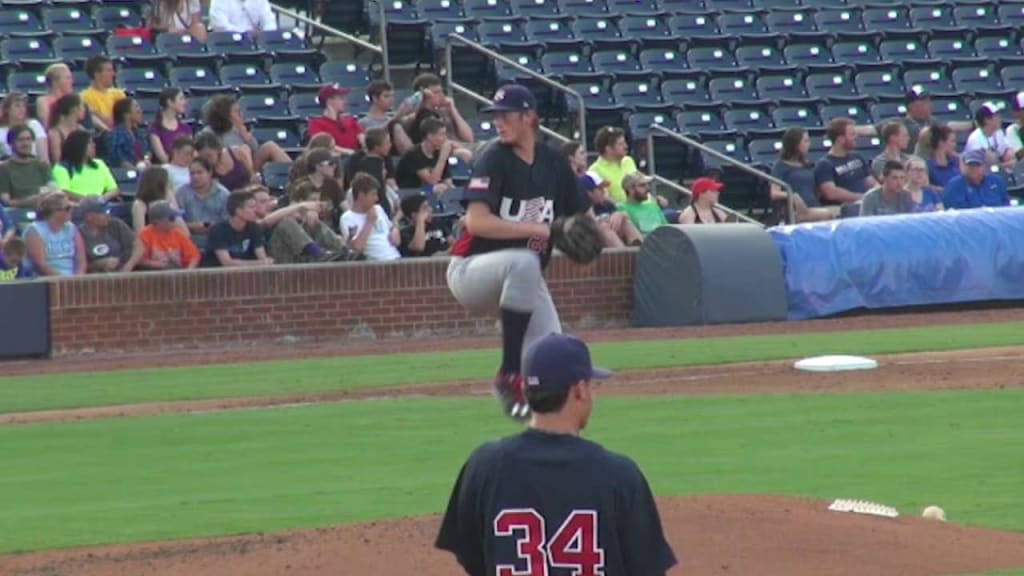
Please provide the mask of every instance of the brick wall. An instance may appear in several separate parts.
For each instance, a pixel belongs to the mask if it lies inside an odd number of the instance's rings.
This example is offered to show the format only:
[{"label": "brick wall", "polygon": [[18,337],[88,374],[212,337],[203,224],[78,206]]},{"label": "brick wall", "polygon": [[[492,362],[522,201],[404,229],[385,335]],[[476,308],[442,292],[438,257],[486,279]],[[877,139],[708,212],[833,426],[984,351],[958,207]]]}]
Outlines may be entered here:
[{"label": "brick wall", "polygon": [[[91,276],[51,282],[51,323],[54,355],[88,352],[132,351],[159,348],[189,348],[266,341],[308,341],[403,337],[430,334],[495,333],[495,318],[481,318],[466,313],[450,295],[445,284],[446,259],[424,259],[385,264],[356,263],[281,267],[243,270],[200,270],[190,273],[144,273],[110,276]],[[631,315],[635,250],[607,251],[595,266],[584,268],[556,256],[547,271],[548,283],[564,324],[575,328],[626,325]]]}]

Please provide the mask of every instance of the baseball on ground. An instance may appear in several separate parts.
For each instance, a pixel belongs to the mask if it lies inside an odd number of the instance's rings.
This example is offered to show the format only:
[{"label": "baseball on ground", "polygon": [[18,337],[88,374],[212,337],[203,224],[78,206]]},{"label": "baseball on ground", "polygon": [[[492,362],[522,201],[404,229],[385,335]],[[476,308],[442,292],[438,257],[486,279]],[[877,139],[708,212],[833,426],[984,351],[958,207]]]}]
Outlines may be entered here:
[{"label": "baseball on ground", "polygon": [[946,521],[946,516],[944,511],[942,508],[933,505],[925,508],[922,513],[922,517],[928,519],[942,521]]}]

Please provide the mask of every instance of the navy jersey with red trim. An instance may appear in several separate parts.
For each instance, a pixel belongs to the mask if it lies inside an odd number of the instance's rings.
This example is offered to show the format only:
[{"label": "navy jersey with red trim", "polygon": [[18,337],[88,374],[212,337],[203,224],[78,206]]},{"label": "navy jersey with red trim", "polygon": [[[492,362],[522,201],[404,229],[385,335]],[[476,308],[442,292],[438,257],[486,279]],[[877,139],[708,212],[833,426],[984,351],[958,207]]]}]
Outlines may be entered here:
[{"label": "navy jersey with red trim", "polygon": [[576,436],[548,433],[530,429],[520,434],[481,446],[471,455],[459,474],[435,545],[453,553],[469,576],[645,576],[662,575],[678,562],[663,533],[659,514],[646,479],[633,461]]},{"label": "navy jersey with red trim", "polygon": [[[532,223],[550,223],[553,219],[586,211],[590,206],[589,199],[580,192],[576,179],[563,153],[544,143],[537,142],[533,164],[527,164],[516,155],[512,146],[498,142],[488,147],[474,164],[472,177],[463,200],[465,204],[482,201],[489,206],[492,213],[505,220]],[[550,242],[541,238],[502,240],[473,236],[467,232],[463,234],[451,249],[454,256],[468,256],[512,248],[529,248],[539,254],[545,264],[551,251]]]}]

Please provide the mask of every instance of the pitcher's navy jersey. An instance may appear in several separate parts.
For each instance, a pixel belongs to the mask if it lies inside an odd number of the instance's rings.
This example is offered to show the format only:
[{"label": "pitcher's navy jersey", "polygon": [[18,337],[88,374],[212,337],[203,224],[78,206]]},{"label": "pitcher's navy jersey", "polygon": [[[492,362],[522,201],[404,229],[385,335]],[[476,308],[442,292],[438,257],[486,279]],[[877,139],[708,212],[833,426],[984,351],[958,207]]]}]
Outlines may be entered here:
[{"label": "pitcher's navy jersey", "polygon": [[597,444],[571,435],[555,434],[529,429],[518,435],[483,445],[469,457],[456,482],[436,544],[438,548],[453,552],[469,576],[660,576],[676,563],[675,555],[663,535],[660,519],[649,485],[637,465],[628,458],[608,451]]}]

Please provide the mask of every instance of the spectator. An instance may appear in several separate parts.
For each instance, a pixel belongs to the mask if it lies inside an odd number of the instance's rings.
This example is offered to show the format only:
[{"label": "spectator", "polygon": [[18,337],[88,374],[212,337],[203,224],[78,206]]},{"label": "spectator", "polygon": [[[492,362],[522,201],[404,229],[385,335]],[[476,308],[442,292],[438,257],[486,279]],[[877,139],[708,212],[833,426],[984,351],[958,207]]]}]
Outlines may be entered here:
[{"label": "spectator", "polygon": [[225,148],[217,136],[208,132],[201,132],[196,139],[195,146],[197,156],[206,159],[214,169],[214,175],[220,184],[230,191],[235,191],[254,183],[254,171],[252,163],[252,158],[247,147],[243,146],[237,146]]},{"label": "spectator", "polygon": [[40,188],[52,182],[52,172],[49,166],[34,156],[35,135],[31,129],[21,124],[10,129],[6,135],[8,146],[13,150],[13,156],[8,160],[0,164],[0,202],[8,206],[19,208],[35,208],[40,198]]},{"label": "spectator", "polygon": [[449,171],[449,160],[456,145],[447,138],[447,130],[443,122],[436,118],[426,118],[420,129],[425,135],[422,142],[402,156],[397,167],[395,178],[397,185],[401,188],[419,188],[430,187],[435,194],[442,194],[453,187]]},{"label": "spectator", "polygon": [[713,224],[726,223],[727,215],[717,207],[719,196],[724,184],[719,181],[706,177],[695,179],[691,187],[693,193],[690,205],[682,211],[679,217],[679,224]]},{"label": "spectator", "polygon": [[114,116],[113,109],[116,102],[126,97],[124,90],[114,87],[116,72],[114,64],[110,58],[102,55],[97,55],[88,59],[85,65],[86,74],[92,79],[92,84],[81,93],[82,101],[92,110],[93,122],[100,130],[111,130],[114,124]]},{"label": "spectator", "polygon": [[[779,160],[773,165],[772,176],[785,182],[793,191],[797,222],[816,221],[832,219],[838,215],[838,211],[823,207],[815,191],[814,165],[809,159],[810,139],[805,128],[788,128],[783,135]],[[771,183],[770,190],[771,199],[776,202],[787,202],[787,193],[776,185]]]},{"label": "spectator", "polygon": [[1015,154],[1001,129],[1002,125],[998,107],[991,103],[986,102],[976,111],[974,116],[977,127],[969,136],[964,150],[965,154],[975,150],[983,150],[986,154],[986,160],[989,166],[1000,164],[1007,171],[1012,172],[1016,159]]},{"label": "spectator", "polygon": [[871,167],[872,174],[876,180],[880,180],[885,164],[890,161],[895,161],[905,165],[912,156],[905,153],[909,143],[909,133],[905,124],[899,121],[892,121],[883,125],[880,135],[884,144],[884,150],[872,160]]},{"label": "spectator", "polygon": [[28,268],[23,263],[26,252],[26,246],[23,240],[16,237],[8,239],[0,245],[0,282],[22,279],[31,277],[32,275]]},{"label": "spectator", "polygon": [[360,173],[355,175],[352,182],[353,202],[351,208],[342,215],[340,228],[350,247],[356,254],[365,255],[367,259],[379,261],[396,260],[401,256],[397,248],[400,244],[400,236],[398,228],[390,221],[378,203],[380,184],[373,176]]},{"label": "spectator", "polygon": [[[396,191],[398,187],[390,158],[392,145],[391,140],[386,130],[382,128],[371,128],[365,134],[365,141],[366,151],[359,150],[349,158],[345,165],[345,181],[351,181],[355,174],[361,172],[369,174],[377,178],[386,196],[380,203],[391,219],[398,205],[398,196]],[[347,200],[351,203],[351,197]]]},{"label": "spectator", "polygon": [[886,162],[883,168],[881,185],[874,187],[864,195],[861,205],[860,216],[873,216],[903,214],[915,212],[915,204],[906,188],[906,173],[903,165],[898,161],[891,160]]},{"label": "spectator", "polygon": [[91,273],[102,272],[131,272],[143,255],[143,247],[129,226],[119,219],[111,217],[102,201],[93,197],[83,199],[80,208],[84,218],[78,229],[86,248],[87,272]]},{"label": "spectator", "polygon": [[615,203],[610,200],[607,191],[609,183],[600,178],[596,173],[586,173],[579,177],[580,186],[590,199],[592,204],[592,213],[597,222],[605,247],[614,248],[622,247],[626,245],[636,246],[641,244],[643,237],[634,225],[630,217],[624,212],[618,211]]},{"label": "spectator", "polygon": [[245,148],[248,153],[249,165],[259,172],[267,162],[291,163],[291,157],[274,141],[259,143],[249,128],[238,101],[234,96],[221,94],[211,98],[204,107],[204,115],[206,126],[199,135],[210,133],[217,136],[224,147],[237,150]]},{"label": "spectator", "polygon": [[427,118],[435,118],[443,123],[455,146],[456,155],[465,162],[470,162],[474,154],[467,146],[474,143],[475,136],[472,129],[462,116],[455,105],[454,100],[445,94],[441,79],[434,74],[426,73],[416,77],[412,83],[413,94],[400,105],[397,115],[401,120],[401,124],[408,138],[394,140],[399,154],[405,154],[427,136],[422,130],[422,121]]},{"label": "spectator", "polygon": [[306,174],[300,178],[292,182],[289,193],[291,197],[295,197],[294,188],[308,181],[312,183],[315,193],[320,200],[328,204],[331,215],[335,222],[344,211],[343,206],[351,205],[345,203],[345,195],[344,188],[338,177],[338,159],[332,156],[327,149],[319,148],[304,153],[301,163],[307,170]]},{"label": "spectator", "polygon": [[61,161],[61,154],[65,139],[74,131],[87,131],[87,127],[83,125],[82,120],[86,115],[86,110],[80,97],[76,94],[69,94],[56,101],[51,118],[53,122],[48,133],[49,155],[51,163],[55,165]]},{"label": "spectator", "polygon": [[49,148],[46,130],[38,120],[28,117],[28,110],[27,97],[24,93],[12,92],[5,96],[0,104],[0,154],[4,157],[14,156],[13,147],[8,144],[8,134],[13,127],[24,125],[28,127],[34,136],[32,154],[44,163],[49,163]]},{"label": "spectator", "polygon": [[228,220],[217,223],[210,228],[208,242],[203,262],[204,266],[236,267],[258,265],[258,266],[271,265],[275,262],[268,257],[265,248],[265,237],[263,229],[257,221],[256,201],[252,193],[243,191],[231,194],[228,199],[226,209],[230,216]]},{"label": "spectator", "polygon": [[644,237],[660,226],[668,224],[665,214],[658,204],[650,200],[649,185],[652,179],[637,171],[627,174],[623,179],[621,185],[627,195],[627,201],[618,204],[618,208],[628,214],[633,224]]},{"label": "spectator", "polygon": [[199,266],[201,258],[199,251],[186,232],[176,225],[181,216],[168,201],[157,201],[150,205],[148,215],[150,223],[142,231],[139,239],[143,247],[143,253],[139,264],[141,268],[153,270],[186,269],[193,269]]},{"label": "spectator", "polygon": [[49,193],[39,202],[42,219],[29,225],[24,234],[26,249],[34,273],[40,276],[71,276],[84,274],[86,269],[86,258],[85,247],[82,237],[75,226],[71,222],[71,205],[64,193]]},{"label": "spectator", "polygon": [[163,90],[160,94],[158,100],[159,108],[150,127],[149,141],[155,162],[166,163],[170,162],[171,150],[177,140],[183,137],[187,137],[191,140],[193,133],[192,128],[180,119],[188,112],[188,100],[181,88],[171,87]]},{"label": "spectator", "polygon": [[[36,101],[36,116],[45,128],[51,128],[56,120],[55,108],[58,100],[67,95],[74,94],[73,73],[66,63],[56,63],[48,66],[44,73],[47,86],[47,93],[38,97]],[[92,130],[92,117],[87,107],[83,105],[83,111],[81,122],[86,129]],[[51,156],[49,160],[54,163],[56,160]]]},{"label": "spectator", "polygon": [[[908,149],[914,150],[914,154],[922,158],[930,157],[932,151],[929,147],[930,140],[925,133],[932,126],[938,125],[947,126],[933,117],[932,108],[931,94],[921,86],[911,86],[906,93],[906,116],[899,118],[886,119],[874,125],[856,127],[857,134],[863,136],[871,136],[880,135],[884,125],[892,121],[902,122],[909,132]],[[968,131],[973,128],[970,122],[963,121],[947,124],[951,130],[961,132]]]},{"label": "spectator", "polygon": [[[132,217],[132,228],[139,234],[143,231],[146,225],[151,223],[152,218],[149,211],[154,203],[161,202],[168,202],[176,213],[180,212],[179,207],[165,167],[157,166],[150,166],[143,171],[140,178],[135,198],[132,203],[131,211]],[[173,220],[187,235],[189,230],[183,219],[179,215]]]},{"label": "spectator", "polygon": [[420,194],[408,196],[401,201],[401,220],[399,224],[400,246],[400,252],[403,257],[428,257],[442,253],[447,253],[452,242],[444,225],[434,220],[432,207],[427,196]]},{"label": "spectator", "polygon": [[147,20],[149,28],[157,34],[191,35],[197,42],[205,43],[207,39],[207,32],[202,20],[200,0],[153,0],[149,16]]},{"label": "spectator", "polygon": [[1022,141],[1021,130],[1024,125],[1024,92],[1018,92],[1012,99],[1011,103],[1014,114],[1014,122],[1010,125],[1006,127],[1005,132],[1006,139],[1010,148],[1015,153],[1015,158],[1018,162],[1024,159],[1024,141]]},{"label": "spectator", "polygon": [[114,104],[114,127],[110,132],[110,143],[107,161],[110,166],[142,170],[148,162],[150,151],[148,136],[142,128],[143,120],[142,109],[134,98],[126,97]]},{"label": "spectator", "polygon": [[[587,174],[587,155],[580,142],[576,141],[572,141],[565,143],[562,147],[562,152],[566,157],[573,172],[582,185],[583,182],[582,178]],[[601,178],[603,183],[611,184]]]},{"label": "spectator", "polygon": [[824,205],[840,205],[846,203],[859,201],[868,189],[877,185],[876,179],[871,175],[867,161],[859,154],[855,152],[857,141],[857,130],[853,121],[847,118],[837,118],[828,123],[827,136],[834,144],[827,155],[819,160],[814,171],[816,189],[819,197]]},{"label": "spectator", "polygon": [[82,130],[78,130],[69,134],[63,143],[61,156],[63,161],[53,167],[53,181],[71,198],[77,200],[92,196],[99,197],[102,202],[108,202],[120,196],[120,190],[108,166],[96,156],[95,144],[90,134]]},{"label": "spectator", "polygon": [[183,216],[193,240],[200,249],[205,249],[207,237],[212,226],[228,219],[227,202],[230,192],[214,179],[212,163],[203,158],[196,158],[190,165],[190,183],[176,191],[176,199],[183,212]]},{"label": "spectator", "polygon": [[905,165],[907,176],[906,189],[909,193],[915,205],[915,212],[924,212],[943,211],[943,207],[940,193],[929,184],[928,170],[925,161],[912,156]]},{"label": "spectator", "polygon": [[930,147],[933,151],[932,155],[927,161],[929,180],[934,188],[941,193],[951,180],[960,174],[961,170],[960,160],[956,153],[956,140],[953,132],[948,126],[935,126],[930,129],[929,137],[930,141]]},{"label": "spectator", "polygon": [[5,207],[0,203],[0,248],[8,240],[14,237],[18,234],[17,225],[13,220]]},{"label": "spectator", "polygon": [[985,149],[976,149],[963,153],[964,173],[955,177],[945,186],[942,198],[943,204],[946,209],[966,209],[982,207],[996,207],[1009,205],[1010,201],[1004,179],[992,174],[989,168]]},{"label": "spectator", "polygon": [[320,196],[312,181],[306,180],[294,188],[290,197],[291,205],[303,207],[291,212],[288,217],[282,218],[274,227],[269,243],[269,251],[275,262],[283,264],[338,261],[348,259],[350,253],[342,240],[320,217],[321,213],[328,214],[326,205],[320,202]]},{"label": "spectator", "polygon": [[249,33],[257,36],[264,31],[273,31],[278,29],[277,20],[271,8],[269,0],[211,0],[209,16],[212,30],[216,32],[230,32]]},{"label": "spectator", "polygon": [[[608,193],[612,200],[619,204],[625,202],[628,192],[623,189],[624,177],[638,171],[635,162],[629,155],[629,149],[623,129],[608,126],[600,128],[595,136],[594,147],[599,156],[597,160],[587,170],[596,174],[609,183]],[[660,195],[657,199],[659,206],[664,209],[667,205],[667,201]],[[649,201],[654,201],[649,195]]]},{"label": "spectator", "polygon": [[189,168],[191,163],[196,157],[194,141],[188,136],[180,136],[174,142],[170,149],[170,162],[160,166],[168,173],[171,190],[174,191],[189,183],[190,175]]},{"label": "spectator", "polygon": [[351,91],[349,88],[335,85],[328,85],[321,88],[318,93],[318,102],[324,107],[322,116],[308,119],[308,135],[312,136],[322,133],[330,134],[336,144],[344,155],[351,154],[363,145],[363,129],[355,117],[345,113],[347,105],[347,98]]}]

